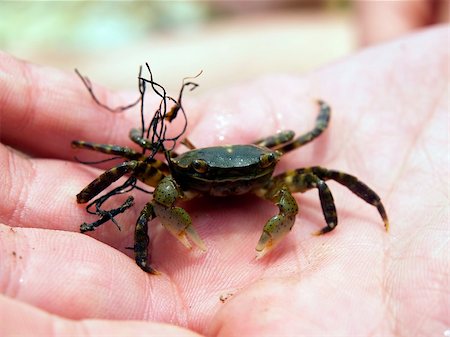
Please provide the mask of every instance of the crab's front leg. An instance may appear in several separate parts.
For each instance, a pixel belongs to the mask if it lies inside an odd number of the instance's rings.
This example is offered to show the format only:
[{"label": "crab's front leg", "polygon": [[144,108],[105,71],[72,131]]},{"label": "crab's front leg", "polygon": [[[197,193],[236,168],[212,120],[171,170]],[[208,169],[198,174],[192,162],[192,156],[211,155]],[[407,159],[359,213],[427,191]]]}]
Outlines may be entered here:
[{"label": "crab's front leg", "polygon": [[183,208],[175,206],[176,201],[182,199],[186,198],[183,192],[176,182],[172,177],[164,177],[154,190],[152,202],[147,204],[141,213],[136,224],[135,235],[135,244],[134,248],[136,259],[136,263],[145,271],[152,273],[156,273],[154,269],[149,265],[149,255],[148,251],[149,239],[147,222],[157,216],[165,228],[187,248],[192,248],[191,242],[205,252],[206,246],[193,227],[191,217]]},{"label": "crab's front leg", "polygon": [[161,221],[164,227],[185,246],[189,249],[193,248],[188,239],[189,239],[198,247],[202,250],[206,250],[206,247],[192,225],[192,221],[188,213],[183,208],[174,206],[177,200],[186,199],[185,195],[174,179],[170,176],[164,178],[155,189],[153,195],[154,196],[153,205],[154,211],[156,215]]},{"label": "crab's front leg", "polygon": [[267,190],[262,190],[257,192],[256,194],[275,203],[279,209],[279,213],[268,220],[263,229],[263,232],[256,247],[257,255],[258,259],[265,255],[277,245],[292,228],[294,224],[296,215],[298,212],[298,205],[285,184]]}]

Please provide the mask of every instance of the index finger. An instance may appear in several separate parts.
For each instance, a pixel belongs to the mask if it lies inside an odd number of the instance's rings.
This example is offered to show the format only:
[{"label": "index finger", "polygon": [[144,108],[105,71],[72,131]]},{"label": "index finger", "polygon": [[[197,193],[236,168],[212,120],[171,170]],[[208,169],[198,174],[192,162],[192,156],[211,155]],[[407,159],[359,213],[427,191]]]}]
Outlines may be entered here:
[{"label": "index finger", "polygon": [[[140,117],[139,106],[119,113],[114,113],[96,104],[81,81],[75,74],[71,75],[48,67],[40,66],[24,62],[4,53],[0,53],[0,122],[0,138],[3,143],[35,156],[41,156],[65,159],[69,159],[73,157],[72,151],[68,151],[72,140],[81,139],[94,141],[100,143],[129,145],[130,141],[128,137],[129,129],[140,126]],[[138,89],[133,96],[113,94],[104,88],[95,86],[94,91],[100,102],[111,107],[127,105],[136,100],[139,95]],[[154,111],[151,106],[159,106],[159,98],[155,95],[149,95],[154,97],[145,98],[149,105],[147,118],[151,118]]]}]

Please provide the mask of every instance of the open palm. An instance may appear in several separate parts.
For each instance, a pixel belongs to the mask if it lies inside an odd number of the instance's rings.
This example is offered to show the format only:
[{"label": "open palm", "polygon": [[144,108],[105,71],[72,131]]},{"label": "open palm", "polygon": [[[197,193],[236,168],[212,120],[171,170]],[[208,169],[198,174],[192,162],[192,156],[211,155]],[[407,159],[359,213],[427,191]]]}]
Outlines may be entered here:
[{"label": "open palm", "polygon": [[[310,234],[325,225],[316,191],[295,195],[300,209],[294,228],[278,247],[261,260],[255,260],[255,247],[265,221],[278,211],[274,205],[252,196],[229,198],[199,198],[184,205],[191,215],[196,229],[207,245],[209,251],[187,250],[155,221],[150,224],[153,264],[163,274],[155,276],[144,273],[135,263],[126,247],[132,245],[135,220],[149,196],[135,190],[136,206],[118,217],[122,231],[109,222],[89,236],[78,233],[81,222],[94,221],[75,200],[75,195],[102,171],[73,161],[74,154],[86,159],[99,155],[69,149],[74,138],[129,146],[128,129],[140,124],[137,111],[113,114],[96,106],[75,76],[24,63],[4,54],[0,54],[0,173],[0,243],[0,326],[4,333],[63,334],[126,334],[197,335],[178,326],[211,336],[374,335],[418,335],[441,334],[449,326],[448,275],[448,138],[448,54],[443,43],[449,28],[437,28],[388,45],[380,46],[301,78],[284,76],[266,78],[186,102],[189,124],[187,136],[198,147],[234,143],[248,143],[282,129],[292,129],[300,133],[310,130],[316,116],[315,100],[321,98],[332,106],[331,126],[319,139],[284,156],[278,166],[278,171],[314,165],[345,171],[363,180],[380,195],[390,217],[391,229],[387,234],[376,210],[340,185],[330,182],[338,212],[339,226],[331,233],[316,237]],[[99,99],[112,106],[131,101],[98,89]]]}]

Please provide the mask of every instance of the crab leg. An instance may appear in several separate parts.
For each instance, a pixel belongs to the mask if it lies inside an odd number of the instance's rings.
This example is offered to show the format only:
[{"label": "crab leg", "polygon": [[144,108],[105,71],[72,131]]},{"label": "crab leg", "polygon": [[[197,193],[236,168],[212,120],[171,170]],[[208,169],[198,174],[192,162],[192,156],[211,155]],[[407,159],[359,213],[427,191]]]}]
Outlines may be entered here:
[{"label": "crab leg", "polygon": [[286,143],[290,141],[294,138],[295,134],[293,131],[289,130],[283,130],[285,131],[281,131],[274,135],[264,138],[258,140],[254,142],[253,143],[253,144],[264,147],[271,148],[281,144]]},{"label": "crab leg", "polygon": [[139,153],[133,149],[126,147],[114,145],[96,143],[78,140],[74,140],[71,144],[73,148],[87,149],[107,154],[111,154],[129,159],[130,160],[142,160],[146,157],[141,153]]},{"label": "crab leg", "polygon": [[[130,130],[129,137],[133,142],[137,144],[144,149],[147,149],[152,151],[156,149],[153,148],[153,144],[150,139],[141,136],[142,131],[143,130],[134,128]],[[170,151],[171,153],[171,157],[175,157],[179,155],[174,151]],[[165,151],[163,151],[163,147],[159,147],[157,151],[161,153]],[[165,165],[163,166],[167,166],[162,162],[160,163]],[[169,171],[167,167],[167,172]]]},{"label": "crab leg", "polygon": [[332,230],[336,227],[338,222],[336,209],[333,197],[331,191],[325,181],[315,175],[311,173],[306,172],[298,176],[298,180],[293,184],[294,181],[289,178],[284,179],[285,182],[293,192],[299,192],[296,188],[300,188],[302,186],[307,189],[316,188],[318,189],[320,202],[321,204],[323,214],[327,225],[319,231],[313,234],[317,235],[324,234]]},{"label": "crab leg", "polygon": [[286,172],[273,178],[273,183],[278,184],[282,183],[286,184],[291,192],[304,192],[312,188],[318,188],[323,212],[328,226],[320,230],[315,234],[323,234],[332,230],[337,224],[336,211],[331,193],[326,185],[323,181],[331,179],[341,184],[349,189],[359,197],[368,203],[376,207],[384,223],[386,230],[390,227],[386,212],[379,196],[369,187],[355,177],[346,173],[316,166],[316,167],[303,168]]},{"label": "crab leg", "polygon": [[278,152],[284,153],[293,150],[306,144],[310,142],[319,136],[328,126],[330,118],[331,111],[330,106],[326,103],[318,99],[318,102],[320,109],[319,113],[316,119],[315,126],[312,130],[285,144],[275,148]]},{"label": "crab leg", "polygon": [[295,221],[295,217],[298,212],[298,207],[295,200],[286,186],[282,185],[280,188],[276,188],[269,191],[264,194],[263,197],[275,203],[279,209],[279,213],[268,220],[263,229],[263,232],[256,247],[257,254],[256,257],[258,259],[264,256],[276,246],[291,229]]},{"label": "crab leg", "polygon": [[119,225],[115,222],[114,217],[119,214],[125,212],[129,208],[133,206],[134,202],[134,199],[131,195],[120,207],[106,211],[101,210],[97,210],[97,212],[101,217],[100,219],[94,222],[90,223],[83,222],[80,226],[80,232],[83,233],[90,231],[94,231],[96,227],[98,227],[110,220],[117,225],[120,231]]},{"label": "crab leg", "polygon": [[130,173],[138,179],[150,186],[156,186],[164,176],[164,173],[152,165],[142,161],[128,161],[104,172],[99,177],[95,179],[78,194],[77,195],[77,203],[86,203],[124,175]]},{"label": "crab leg", "polygon": [[157,271],[149,265],[151,258],[149,253],[149,249],[150,239],[148,233],[148,222],[153,219],[156,215],[154,211],[152,203],[147,203],[141,212],[136,224],[134,237],[135,243],[133,248],[135,253],[135,260],[138,266],[143,270],[149,273],[154,274],[158,274],[158,271]]},{"label": "crab leg", "polygon": [[169,173],[169,168],[165,163],[153,158],[149,158],[143,154],[136,151],[132,148],[114,145],[96,143],[78,140],[74,140],[71,144],[73,148],[89,149],[90,150],[106,154],[110,154],[122,157],[131,160],[145,161],[146,163],[150,164],[161,171],[165,173]]},{"label": "crab leg", "polygon": [[[132,128],[129,133],[129,137],[133,142],[137,144],[144,149],[153,150],[154,150],[153,145],[154,145],[149,138],[142,137],[142,129],[140,129]],[[162,153],[162,147],[161,147],[157,150]]]}]

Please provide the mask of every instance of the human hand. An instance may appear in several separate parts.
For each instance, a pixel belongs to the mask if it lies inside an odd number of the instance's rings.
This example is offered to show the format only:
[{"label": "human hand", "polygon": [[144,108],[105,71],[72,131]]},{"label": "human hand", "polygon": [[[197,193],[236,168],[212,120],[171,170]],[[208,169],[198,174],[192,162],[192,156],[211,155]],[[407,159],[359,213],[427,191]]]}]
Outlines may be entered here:
[{"label": "human hand", "polygon": [[[209,95],[197,101],[185,101],[189,122],[188,138],[199,147],[227,143],[247,143],[281,129],[309,130],[316,116],[315,99],[322,98],[332,106],[330,128],[316,141],[283,157],[279,165],[280,170],[314,165],[343,170],[362,179],[381,196],[390,217],[391,229],[387,234],[375,209],[337,184],[330,183],[338,210],[339,226],[330,233],[316,238],[310,234],[324,225],[317,193],[313,191],[296,196],[300,209],[294,228],[277,248],[261,260],[255,260],[255,246],[265,221],[278,211],[266,202],[250,196],[235,198],[194,200],[186,205],[196,228],[208,247],[208,252],[187,251],[155,222],[151,224],[154,265],[163,275],[148,275],[136,266],[126,247],[131,245],[134,222],[148,197],[135,190],[136,206],[118,218],[123,227],[120,232],[111,224],[106,224],[90,236],[78,233],[79,225],[89,219],[84,207],[76,204],[75,195],[102,171],[73,161],[73,155],[86,156],[69,148],[73,139],[129,145],[128,130],[137,125],[139,117],[135,110],[113,115],[95,105],[77,78],[46,68],[23,63],[4,54],[0,56],[1,186],[0,222],[8,224],[0,227],[0,329],[3,334],[64,335],[133,335],[196,336],[179,325],[209,336],[337,335],[420,335],[441,334],[449,326],[448,305],[448,197],[446,188],[448,113],[448,52],[443,42],[449,31],[446,27],[428,31],[391,44],[380,46],[303,77],[272,77]],[[101,101],[113,106],[132,100],[95,89]],[[14,149],[34,155],[28,158]]]}]

